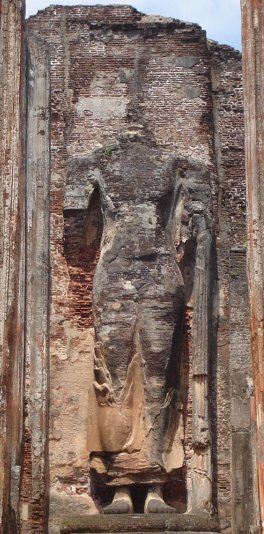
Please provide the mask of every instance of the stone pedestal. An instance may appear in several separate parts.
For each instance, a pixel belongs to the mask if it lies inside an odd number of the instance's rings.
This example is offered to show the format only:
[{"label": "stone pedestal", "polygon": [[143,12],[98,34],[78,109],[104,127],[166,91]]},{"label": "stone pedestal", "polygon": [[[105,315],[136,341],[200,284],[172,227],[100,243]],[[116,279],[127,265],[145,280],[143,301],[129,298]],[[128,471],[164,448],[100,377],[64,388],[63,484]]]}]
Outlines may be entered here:
[{"label": "stone pedestal", "polygon": [[135,514],[133,515],[117,515],[105,516],[99,515],[87,517],[72,517],[60,530],[61,534],[94,533],[92,534],[107,533],[115,533],[122,534],[135,532],[139,532],[143,534],[157,532],[157,533],[168,532],[196,532],[201,534],[208,533],[219,532],[218,525],[216,519],[205,514],[201,515],[187,514],[151,514],[147,515],[141,514]]}]

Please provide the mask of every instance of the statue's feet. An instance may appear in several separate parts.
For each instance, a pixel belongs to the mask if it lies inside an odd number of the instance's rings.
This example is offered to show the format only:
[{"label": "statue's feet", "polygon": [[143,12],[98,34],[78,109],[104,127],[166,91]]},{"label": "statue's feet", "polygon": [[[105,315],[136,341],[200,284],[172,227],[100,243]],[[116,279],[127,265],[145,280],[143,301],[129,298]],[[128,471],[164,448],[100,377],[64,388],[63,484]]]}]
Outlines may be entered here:
[{"label": "statue's feet", "polygon": [[103,509],[103,514],[129,514],[133,513],[133,506],[129,504],[126,500],[122,499],[117,499]]},{"label": "statue's feet", "polygon": [[149,489],[146,499],[144,508],[144,512],[145,514],[152,513],[175,513],[175,509],[165,503],[162,495],[162,491],[161,488],[151,488],[153,489]]},{"label": "statue's feet", "polygon": [[112,503],[104,508],[103,511],[104,514],[132,514],[133,512],[133,505],[131,497],[130,490],[127,488],[121,488],[117,490],[116,491]]}]

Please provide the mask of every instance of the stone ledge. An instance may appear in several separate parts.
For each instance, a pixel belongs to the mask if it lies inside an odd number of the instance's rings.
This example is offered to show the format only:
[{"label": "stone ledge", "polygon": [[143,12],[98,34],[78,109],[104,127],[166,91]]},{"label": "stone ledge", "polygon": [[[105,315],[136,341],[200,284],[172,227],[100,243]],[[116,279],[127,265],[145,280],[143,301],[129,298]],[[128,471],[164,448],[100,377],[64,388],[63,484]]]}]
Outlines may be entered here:
[{"label": "stone ledge", "polygon": [[94,533],[92,534],[111,533],[125,534],[133,532],[138,532],[145,534],[155,532],[160,533],[168,532],[172,533],[177,532],[186,532],[184,533],[196,532],[202,534],[219,532],[219,528],[216,519],[206,515],[180,514],[152,514],[148,515],[138,514],[124,516],[116,515],[109,516],[99,515],[80,517],[73,517],[67,520],[60,530],[61,534],[77,534],[81,533],[85,534]]}]

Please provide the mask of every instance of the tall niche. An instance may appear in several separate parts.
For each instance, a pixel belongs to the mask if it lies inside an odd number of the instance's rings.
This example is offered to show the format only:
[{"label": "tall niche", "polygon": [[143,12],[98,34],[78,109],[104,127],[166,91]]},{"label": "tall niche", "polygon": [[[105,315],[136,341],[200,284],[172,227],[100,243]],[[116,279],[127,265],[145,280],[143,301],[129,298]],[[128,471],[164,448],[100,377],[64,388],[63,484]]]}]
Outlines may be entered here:
[{"label": "tall niche", "polygon": [[100,254],[100,247],[103,229],[103,218],[101,208],[100,192],[96,187],[93,192],[90,200],[88,209],[64,209],[64,252],[67,263],[69,276],[68,295],[68,302],[67,319],[74,321],[80,328],[88,328],[93,326],[92,305],[92,293],[93,277]]}]

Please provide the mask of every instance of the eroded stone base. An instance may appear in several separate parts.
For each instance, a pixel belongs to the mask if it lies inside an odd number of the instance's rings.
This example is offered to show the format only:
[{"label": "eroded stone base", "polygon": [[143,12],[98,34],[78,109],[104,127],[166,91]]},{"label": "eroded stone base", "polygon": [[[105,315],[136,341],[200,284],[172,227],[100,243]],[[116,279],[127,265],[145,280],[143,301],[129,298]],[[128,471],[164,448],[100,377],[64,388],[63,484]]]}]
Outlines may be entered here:
[{"label": "eroded stone base", "polygon": [[84,518],[80,517],[72,517],[60,530],[60,534],[74,534],[81,533],[86,534],[91,533],[95,534],[104,533],[115,533],[122,534],[134,532],[139,532],[143,534],[153,532],[161,533],[165,532],[198,532],[201,534],[208,533],[219,532],[217,521],[212,517],[205,515],[179,514],[151,514],[147,515],[139,514],[127,516],[114,515],[110,516],[97,515]]}]

